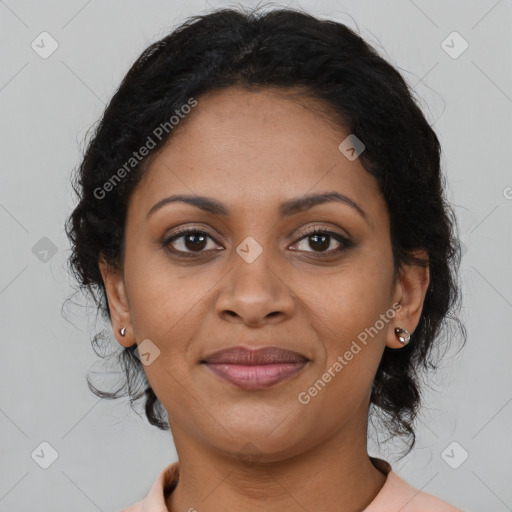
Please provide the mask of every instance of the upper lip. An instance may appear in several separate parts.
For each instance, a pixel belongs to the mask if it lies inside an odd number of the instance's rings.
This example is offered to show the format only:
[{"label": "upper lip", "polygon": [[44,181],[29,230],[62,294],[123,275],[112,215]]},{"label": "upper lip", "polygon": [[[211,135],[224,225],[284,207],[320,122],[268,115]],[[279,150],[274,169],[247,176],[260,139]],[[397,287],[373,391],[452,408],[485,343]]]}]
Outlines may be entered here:
[{"label": "upper lip", "polygon": [[254,349],[242,346],[238,346],[220,350],[212,354],[201,361],[210,364],[219,363],[245,365],[260,365],[282,363],[290,363],[305,362],[309,360],[299,353],[273,346]]}]

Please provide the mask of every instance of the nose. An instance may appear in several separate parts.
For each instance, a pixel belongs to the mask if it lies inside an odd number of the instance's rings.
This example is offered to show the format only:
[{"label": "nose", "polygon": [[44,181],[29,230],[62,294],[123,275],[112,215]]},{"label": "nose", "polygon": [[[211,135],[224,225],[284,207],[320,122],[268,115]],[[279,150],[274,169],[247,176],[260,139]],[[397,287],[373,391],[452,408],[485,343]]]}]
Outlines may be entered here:
[{"label": "nose", "polygon": [[234,263],[228,275],[222,281],[222,286],[216,301],[216,311],[224,320],[235,323],[243,323],[251,327],[260,327],[268,323],[275,324],[290,318],[293,313],[294,305],[293,293],[285,282],[281,272],[276,268],[272,268],[272,264],[265,255],[265,251],[253,262],[249,263],[237,255]]}]

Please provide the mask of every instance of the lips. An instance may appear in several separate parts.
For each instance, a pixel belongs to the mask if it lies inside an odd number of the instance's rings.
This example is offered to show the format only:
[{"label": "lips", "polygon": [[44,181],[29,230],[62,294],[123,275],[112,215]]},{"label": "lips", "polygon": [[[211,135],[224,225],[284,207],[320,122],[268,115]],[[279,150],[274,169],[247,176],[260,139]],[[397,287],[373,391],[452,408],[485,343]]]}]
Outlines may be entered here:
[{"label": "lips", "polygon": [[209,364],[215,364],[219,363],[245,365],[263,365],[277,363],[297,363],[307,361],[305,357],[295,352],[275,347],[269,347],[257,349],[250,349],[243,347],[235,347],[219,351],[206,358],[205,362]]},{"label": "lips", "polygon": [[264,389],[294,376],[304,368],[308,362],[307,358],[298,353],[277,347],[268,347],[257,349],[249,349],[245,347],[233,347],[216,352],[201,362],[217,376],[232,383],[238,387],[249,390]]}]

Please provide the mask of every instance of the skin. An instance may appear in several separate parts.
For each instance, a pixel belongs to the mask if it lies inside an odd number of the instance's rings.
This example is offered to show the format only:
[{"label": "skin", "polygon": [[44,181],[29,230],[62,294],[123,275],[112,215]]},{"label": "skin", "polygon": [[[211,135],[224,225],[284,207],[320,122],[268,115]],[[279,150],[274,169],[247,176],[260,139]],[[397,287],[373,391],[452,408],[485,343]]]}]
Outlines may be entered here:
[{"label": "skin", "polygon": [[[385,346],[401,349],[393,329],[400,326],[412,333],[419,321],[429,278],[428,269],[408,265],[394,275],[388,209],[375,181],[358,160],[350,161],[337,148],[349,133],[321,116],[313,99],[290,99],[272,88],[255,91],[232,88],[201,96],[191,114],[179,125],[166,145],[151,161],[147,172],[130,198],[126,227],[126,251],[122,271],[115,271],[101,257],[99,263],[107,291],[116,340],[125,348],[148,338],[161,352],[151,364],[143,366],[150,385],[167,410],[180,465],[180,481],[166,503],[169,511],[196,509],[202,511],[360,511],[372,501],[387,479],[371,462],[367,453],[366,432],[371,385]],[[199,362],[214,351],[235,345],[282,347],[303,354],[310,360],[302,372],[265,390],[245,391],[216,376]],[[306,406],[298,402],[298,394],[309,389],[350,347],[356,337],[396,303],[402,308]],[[353,207],[339,202],[327,202],[285,218],[278,215],[281,202],[308,194],[334,191],[347,196],[364,210],[366,219]],[[174,193],[214,197],[230,211],[227,216],[205,212],[189,204],[174,201],[146,217],[153,205]],[[174,241],[172,247],[192,255],[181,259],[159,244],[179,227],[197,227],[210,236],[197,250],[186,236]],[[317,227],[348,237],[354,245],[336,253],[343,245],[331,237],[324,246],[302,233]],[[249,236],[256,240],[263,252],[250,264],[235,249]],[[241,457],[250,441],[258,455],[251,464]],[[118,334],[126,326],[126,336]]]}]

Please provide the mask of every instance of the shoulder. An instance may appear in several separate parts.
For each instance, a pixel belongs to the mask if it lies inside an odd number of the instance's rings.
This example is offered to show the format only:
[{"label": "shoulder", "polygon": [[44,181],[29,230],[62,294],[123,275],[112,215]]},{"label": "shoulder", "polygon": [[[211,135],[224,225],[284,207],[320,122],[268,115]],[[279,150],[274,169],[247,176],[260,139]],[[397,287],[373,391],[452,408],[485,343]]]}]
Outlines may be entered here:
[{"label": "shoulder", "polygon": [[165,501],[166,497],[174,490],[179,478],[179,463],[177,461],[165,467],[159,474],[148,493],[144,499],[128,507],[121,510],[121,512],[167,512]]},{"label": "shoulder", "polygon": [[388,492],[393,492],[397,500],[397,504],[402,512],[464,512],[458,508],[437,497],[414,488],[392,471],[388,476]]},{"label": "shoulder", "polygon": [[432,512],[465,512],[460,509],[430,494],[421,491],[413,487],[395,473],[389,468],[387,475],[387,480],[379,493],[364,512]]},{"label": "shoulder", "polygon": [[126,508],[124,508],[119,512],[143,512],[143,507],[142,509],[143,504],[144,503],[140,501]]}]

